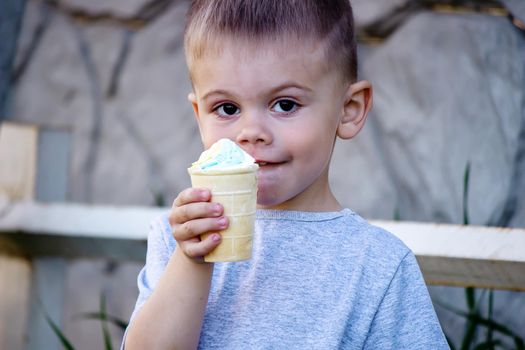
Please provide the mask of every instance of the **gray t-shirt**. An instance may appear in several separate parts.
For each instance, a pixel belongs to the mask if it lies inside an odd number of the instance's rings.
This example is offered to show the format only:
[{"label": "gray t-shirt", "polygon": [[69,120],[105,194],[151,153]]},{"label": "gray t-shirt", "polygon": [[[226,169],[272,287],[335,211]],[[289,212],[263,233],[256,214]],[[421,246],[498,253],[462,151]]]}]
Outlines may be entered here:
[{"label": "gray t-shirt", "polygon": [[[199,349],[449,349],[434,310],[425,284],[413,253],[396,237],[380,228],[371,225],[348,208],[338,212],[303,212],[272,210],[258,210],[254,238],[253,257],[249,261],[233,263],[215,263],[211,287],[199,344]],[[148,237],[147,263],[138,276],[139,295],[134,315],[151,294],[176,246],[167,217],[163,216],[154,221]]]}]

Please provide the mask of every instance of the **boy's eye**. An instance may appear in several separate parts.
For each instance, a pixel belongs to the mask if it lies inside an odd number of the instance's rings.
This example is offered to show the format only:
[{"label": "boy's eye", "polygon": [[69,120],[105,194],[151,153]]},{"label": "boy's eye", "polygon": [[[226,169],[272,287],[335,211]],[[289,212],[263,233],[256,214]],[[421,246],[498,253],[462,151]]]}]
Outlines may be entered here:
[{"label": "boy's eye", "polygon": [[297,103],[291,100],[284,99],[284,100],[277,101],[273,106],[272,108],[275,112],[282,113],[289,113],[293,111],[298,107]]},{"label": "boy's eye", "polygon": [[219,115],[222,116],[232,116],[238,113],[239,112],[239,108],[234,105],[230,103],[226,103],[221,105],[216,109],[216,110]]}]

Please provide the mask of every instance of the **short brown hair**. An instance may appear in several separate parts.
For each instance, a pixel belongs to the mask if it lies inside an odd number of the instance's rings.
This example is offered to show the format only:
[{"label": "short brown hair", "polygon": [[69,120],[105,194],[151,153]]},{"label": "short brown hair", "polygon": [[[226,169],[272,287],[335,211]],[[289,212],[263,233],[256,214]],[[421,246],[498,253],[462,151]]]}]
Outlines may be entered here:
[{"label": "short brown hair", "polygon": [[249,39],[251,43],[275,39],[287,35],[300,39],[313,39],[323,41],[325,46],[325,53],[327,60],[336,65],[344,75],[345,80],[354,81],[357,77],[357,59],[352,8],[348,0],[193,0],[189,10],[184,41],[187,62],[191,72],[193,62],[204,55],[205,51],[211,43],[219,41],[221,36],[229,36]]}]

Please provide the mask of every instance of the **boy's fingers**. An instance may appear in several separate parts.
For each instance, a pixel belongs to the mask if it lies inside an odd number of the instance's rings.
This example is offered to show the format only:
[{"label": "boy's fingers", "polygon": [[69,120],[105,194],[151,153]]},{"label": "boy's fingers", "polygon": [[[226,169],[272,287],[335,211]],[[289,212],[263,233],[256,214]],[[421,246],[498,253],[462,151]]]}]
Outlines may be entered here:
[{"label": "boy's fingers", "polygon": [[172,232],[174,237],[178,242],[185,241],[200,235],[204,233],[209,232],[224,230],[228,227],[228,219],[225,217],[221,217],[217,218],[204,218],[187,221],[181,224],[172,225]]},{"label": "boy's fingers", "polygon": [[203,188],[188,188],[179,193],[179,194],[175,199],[173,203],[173,207],[179,207],[189,203],[200,202],[208,202],[211,198],[211,193],[209,189]]},{"label": "boy's fingers", "polygon": [[171,225],[183,224],[188,221],[202,218],[217,217],[221,216],[223,212],[223,208],[219,203],[200,202],[196,203],[191,203],[178,207],[173,207],[169,215],[169,221]]},{"label": "boy's fingers", "polygon": [[195,260],[199,260],[205,255],[209,253],[221,242],[221,237],[219,233],[214,233],[209,235],[206,239],[199,241],[185,241],[181,246],[185,254],[189,257]]}]

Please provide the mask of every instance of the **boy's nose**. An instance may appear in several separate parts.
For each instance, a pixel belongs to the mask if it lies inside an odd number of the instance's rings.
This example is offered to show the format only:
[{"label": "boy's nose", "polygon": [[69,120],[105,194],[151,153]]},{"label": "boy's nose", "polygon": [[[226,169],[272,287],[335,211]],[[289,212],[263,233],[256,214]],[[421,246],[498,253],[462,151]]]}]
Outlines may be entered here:
[{"label": "boy's nose", "polygon": [[236,141],[239,144],[269,144],[273,142],[273,138],[270,129],[266,123],[265,116],[263,115],[255,115],[257,114],[248,115],[245,113],[242,117],[241,128],[237,136]]}]

